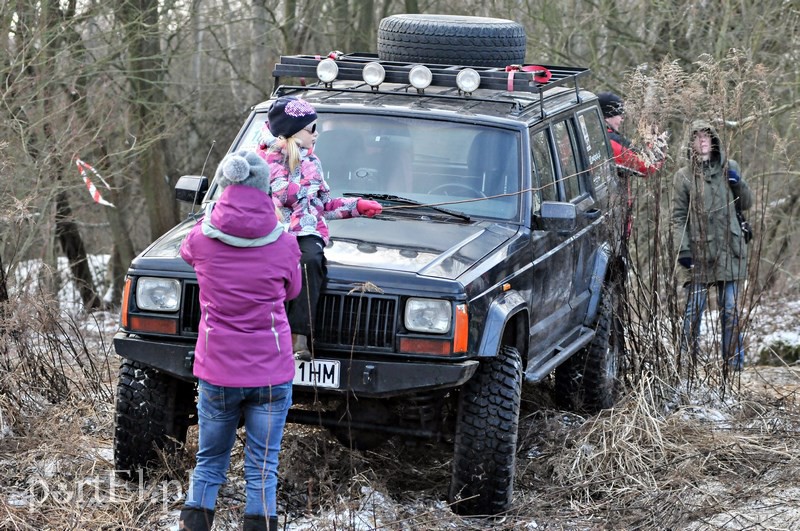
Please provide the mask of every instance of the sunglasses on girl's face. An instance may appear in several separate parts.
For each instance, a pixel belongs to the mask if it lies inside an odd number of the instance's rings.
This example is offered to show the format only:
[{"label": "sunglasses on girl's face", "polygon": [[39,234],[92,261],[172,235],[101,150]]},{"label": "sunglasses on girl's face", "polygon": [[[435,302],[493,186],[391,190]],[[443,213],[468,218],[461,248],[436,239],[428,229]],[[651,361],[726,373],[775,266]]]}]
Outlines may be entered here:
[{"label": "sunglasses on girl's face", "polygon": [[311,125],[304,127],[304,131],[305,130],[310,133],[313,134],[315,133],[317,128],[317,124],[315,123],[311,124]]}]

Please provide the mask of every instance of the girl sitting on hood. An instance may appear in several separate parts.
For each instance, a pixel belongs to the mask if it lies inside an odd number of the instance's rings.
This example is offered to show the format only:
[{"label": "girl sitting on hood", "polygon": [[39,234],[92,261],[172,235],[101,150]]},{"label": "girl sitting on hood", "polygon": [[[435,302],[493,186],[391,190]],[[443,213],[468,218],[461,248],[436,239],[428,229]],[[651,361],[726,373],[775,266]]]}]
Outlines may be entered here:
[{"label": "girl sitting on hood", "polygon": [[303,285],[300,295],[288,305],[289,320],[292,331],[293,347],[297,359],[311,360],[311,346],[308,340],[313,331],[317,305],[327,274],[324,249],[329,240],[327,220],[363,216],[372,217],[379,214],[382,208],[379,202],[357,198],[342,198],[332,197],[318,158],[312,152],[318,135],[316,110],[309,102],[292,97],[280,97],[268,111],[268,126],[272,139],[260,145],[258,152],[269,164],[273,200],[290,232],[296,236],[300,248]]}]

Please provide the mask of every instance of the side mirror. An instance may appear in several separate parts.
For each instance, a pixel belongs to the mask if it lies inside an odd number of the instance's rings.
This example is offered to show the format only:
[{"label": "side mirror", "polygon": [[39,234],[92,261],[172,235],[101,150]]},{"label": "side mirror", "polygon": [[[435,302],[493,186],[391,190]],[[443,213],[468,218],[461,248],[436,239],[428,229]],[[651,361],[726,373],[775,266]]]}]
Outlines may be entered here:
[{"label": "side mirror", "polygon": [[577,210],[574,204],[567,202],[544,201],[541,205],[540,212],[541,226],[543,230],[569,233],[574,231],[577,226]]},{"label": "side mirror", "polygon": [[209,187],[208,179],[204,176],[197,176],[187,175],[180,177],[175,187],[175,196],[177,200],[194,204],[201,203]]}]

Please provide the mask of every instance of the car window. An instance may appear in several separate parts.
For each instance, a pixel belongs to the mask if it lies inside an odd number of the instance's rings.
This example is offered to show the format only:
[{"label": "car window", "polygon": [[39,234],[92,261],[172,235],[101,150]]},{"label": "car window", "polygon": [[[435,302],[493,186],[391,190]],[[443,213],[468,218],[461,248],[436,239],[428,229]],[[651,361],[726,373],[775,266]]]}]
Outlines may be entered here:
[{"label": "car window", "polygon": [[[517,219],[521,200],[520,135],[519,131],[482,126],[469,123],[404,117],[319,112],[318,117],[318,136],[314,151],[319,158],[324,175],[335,197],[346,193],[361,194],[393,194],[425,204],[433,204],[469,215],[510,220]],[[265,126],[266,113],[253,121],[237,147],[255,150],[260,143],[273,139]]]},{"label": "car window", "polygon": [[532,148],[532,158],[535,168],[535,174],[538,179],[537,188],[537,192],[534,196],[534,212],[539,211],[540,201],[556,201],[558,197],[558,193],[556,183],[556,177],[553,165],[549,139],[549,135],[547,130],[543,130],[535,133],[532,138],[531,144]]},{"label": "car window", "polygon": [[579,181],[578,168],[575,145],[567,121],[562,121],[553,125],[553,132],[557,150],[560,171],[560,177],[563,183],[567,201],[572,201],[581,195],[581,190]]},{"label": "car window", "polygon": [[587,157],[588,168],[595,190],[608,184],[613,174],[613,167],[611,163],[612,156],[606,140],[603,123],[597,108],[593,108],[578,114],[578,124]]}]

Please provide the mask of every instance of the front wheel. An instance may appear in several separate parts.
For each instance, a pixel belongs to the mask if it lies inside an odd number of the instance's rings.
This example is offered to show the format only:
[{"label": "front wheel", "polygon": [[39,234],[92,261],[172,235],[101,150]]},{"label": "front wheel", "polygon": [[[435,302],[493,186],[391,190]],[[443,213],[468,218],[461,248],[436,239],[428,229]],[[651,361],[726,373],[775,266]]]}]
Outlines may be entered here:
[{"label": "front wheel", "polygon": [[448,499],[454,512],[466,515],[494,515],[507,510],[512,500],[522,382],[522,364],[519,352],[513,347],[503,346],[497,357],[484,360],[476,373],[463,387],[460,394],[455,437],[452,476]]},{"label": "front wheel", "polygon": [[158,461],[158,450],[174,451],[180,443],[185,443],[188,426],[195,411],[195,392],[193,384],[173,377],[137,362],[125,359],[121,364],[118,381],[116,403],[114,450],[115,470],[125,479],[135,479],[140,469],[145,477],[148,466]]}]

